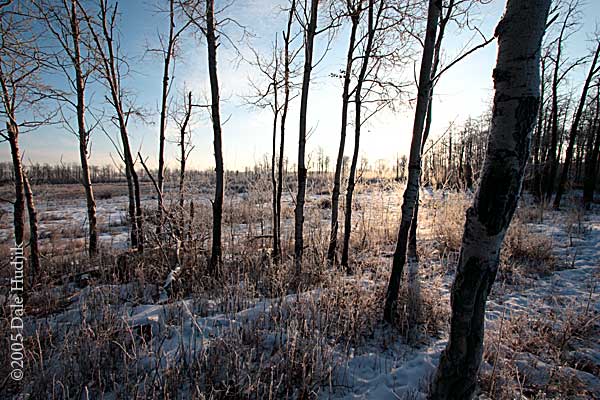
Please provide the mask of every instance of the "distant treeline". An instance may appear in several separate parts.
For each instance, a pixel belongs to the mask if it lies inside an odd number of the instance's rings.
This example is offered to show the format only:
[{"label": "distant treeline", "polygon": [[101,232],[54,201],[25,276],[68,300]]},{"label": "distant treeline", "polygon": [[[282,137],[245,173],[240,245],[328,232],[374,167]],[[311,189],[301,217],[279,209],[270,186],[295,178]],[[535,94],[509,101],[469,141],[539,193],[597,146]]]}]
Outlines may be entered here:
[{"label": "distant treeline", "polygon": [[[40,164],[36,163],[22,166],[32,184],[74,184],[81,183],[83,178],[81,166],[77,163]],[[107,183],[126,182],[127,180],[124,169],[109,164],[102,166],[89,165],[89,172],[92,183]],[[242,176],[249,179],[264,177],[270,173],[270,165],[260,162],[251,167],[245,167],[243,171],[235,170],[227,172],[229,176]],[[387,175],[390,170],[386,161],[380,160],[372,167],[367,160],[363,159],[362,165],[365,172],[377,175]],[[15,174],[12,162],[0,162],[0,184],[14,183]],[[192,181],[196,178],[210,178],[215,172],[211,170],[186,169],[186,174]],[[180,170],[165,167],[164,176],[166,181],[176,182],[179,178]],[[329,173],[328,167],[317,162],[309,164],[315,166],[314,170],[310,171],[310,175],[325,175]],[[284,165],[284,175],[296,174],[296,164],[290,165],[288,171],[288,162],[286,158]],[[140,181],[150,182],[151,180],[141,166],[137,171]],[[151,173],[156,176],[157,171],[153,169]]]},{"label": "distant treeline", "polygon": [[[58,164],[31,164],[24,167],[30,181],[34,184],[74,184],[82,182],[82,170],[80,165],[76,163],[62,163]],[[126,182],[126,178],[124,170],[115,167],[111,165],[99,166],[93,166],[89,166],[90,176],[92,183],[103,183]],[[0,162],[0,183],[5,184],[14,182],[14,170],[10,162]],[[165,175],[173,178],[174,181],[179,172],[174,170],[166,169]],[[142,168],[138,172],[141,181],[151,180],[146,175]],[[206,173],[202,171],[191,170],[186,173],[193,177],[195,175]]]}]

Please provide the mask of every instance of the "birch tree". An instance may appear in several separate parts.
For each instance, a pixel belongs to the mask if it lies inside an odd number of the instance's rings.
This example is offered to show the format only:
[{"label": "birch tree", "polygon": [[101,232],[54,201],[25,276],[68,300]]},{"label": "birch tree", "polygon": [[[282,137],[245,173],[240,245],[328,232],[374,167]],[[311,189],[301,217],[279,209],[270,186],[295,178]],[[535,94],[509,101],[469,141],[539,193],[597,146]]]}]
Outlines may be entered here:
[{"label": "birch tree", "polygon": [[498,40],[498,56],[493,75],[495,91],[493,115],[486,156],[479,187],[472,205],[468,210],[456,274],[451,293],[452,314],[449,341],[442,354],[430,395],[430,399],[471,399],[476,389],[477,376],[483,352],[484,322],[486,301],[496,276],[501,246],[517,205],[530,149],[531,135],[535,125],[540,98],[540,50],[551,0],[508,0],[504,14],[494,33]]},{"label": "birch tree", "polygon": [[355,119],[354,124],[354,148],[350,168],[346,193],[346,203],[344,219],[344,234],[342,251],[341,264],[349,274],[351,271],[349,265],[349,246],[351,229],[352,207],[352,201],[356,180],[361,130],[363,122],[362,110],[363,92],[363,87],[368,71],[370,58],[373,50],[373,43],[377,29],[379,25],[381,15],[384,8],[384,2],[380,1],[379,6],[376,13],[374,0],[369,0],[367,8],[366,44],[361,59],[360,70],[356,79],[357,83],[354,89],[354,104],[355,108],[354,115]]},{"label": "birch tree", "polygon": [[69,105],[76,113],[76,127],[72,127],[65,116],[63,120],[68,130],[74,133],[78,140],[82,177],[81,182],[85,190],[88,222],[88,252],[90,256],[94,256],[98,250],[96,203],[90,174],[89,159],[91,127],[86,124],[87,105],[86,100],[86,87],[95,65],[88,51],[90,45],[88,36],[81,29],[82,16],[80,12],[77,0],[63,0],[59,2],[40,1],[36,3],[37,9],[55,40],[61,53],[55,57],[54,68],[62,72],[68,83],[68,90],[61,92],[55,92],[60,102]]},{"label": "birch tree", "polygon": [[0,117],[4,120],[5,128],[0,127],[0,138],[9,143],[14,177],[15,199],[13,203],[13,221],[15,246],[24,246],[25,226],[25,207],[27,207],[30,229],[29,235],[31,276],[39,269],[40,262],[39,257],[37,227],[37,215],[33,198],[33,194],[22,163],[23,154],[19,142],[21,134],[34,129],[49,122],[49,116],[42,114],[41,103],[47,98],[47,88],[41,83],[41,73],[47,62],[46,55],[41,52],[39,30],[34,27],[34,22],[22,4],[9,2],[0,6]]},{"label": "birch tree", "polygon": [[[346,59],[346,68],[342,72],[342,107],[340,141],[334,176],[330,238],[327,257],[330,264],[335,260],[337,240],[339,197],[342,176],[347,175],[343,172],[348,169],[348,176],[345,197],[343,241],[340,264],[351,274],[349,260],[352,225],[352,205],[354,190],[359,179],[357,172],[362,128],[371,118],[384,109],[393,110],[404,98],[404,89],[407,84],[398,79],[398,71],[412,55],[409,38],[415,18],[414,5],[410,2],[393,2],[385,0],[377,0],[373,2],[348,3],[344,11],[351,20],[351,29]],[[348,125],[353,127],[354,145],[349,169],[344,164],[344,151]],[[353,111],[353,121],[349,121],[349,115]]]},{"label": "birch tree", "polygon": [[172,82],[174,66],[174,60],[181,35],[192,22],[188,20],[179,27],[176,26],[175,16],[176,10],[176,0],[168,0],[168,11],[167,9],[169,27],[167,36],[159,36],[159,41],[162,46],[158,49],[151,49],[151,51],[160,53],[163,58],[163,71],[161,91],[159,131],[159,141],[158,164],[157,182],[158,190],[157,196],[158,206],[159,224],[157,228],[159,232],[163,221],[163,211],[164,207],[163,202],[165,160],[164,155],[168,114],[168,109],[169,93]]},{"label": "birch tree", "polygon": [[571,125],[563,168],[559,180],[553,205],[554,209],[559,209],[562,197],[569,174],[570,167],[572,162],[575,143],[576,139],[577,139],[584,108],[587,98],[588,91],[594,77],[600,69],[597,65],[598,58],[600,54],[600,40],[598,40],[592,59],[586,79],[583,86],[580,99]]},{"label": "birch tree", "polygon": [[212,122],[213,138],[213,145],[215,160],[216,184],[214,198],[212,202],[212,238],[211,255],[209,263],[210,272],[215,276],[221,274],[222,258],[222,240],[221,236],[224,192],[224,167],[222,147],[222,128],[220,110],[220,89],[218,77],[217,58],[217,50],[224,38],[234,48],[239,56],[239,50],[233,40],[224,32],[231,23],[246,32],[242,26],[230,17],[221,16],[223,12],[228,9],[229,5],[217,10],[215,9],[214,0],[180,0],[178,4],[183,16],[195,26],[206,40],[207,48],[207,60],[210,88],[210,103],[207,107],[210,111],[210,117]]},{"label": "birch tree", "polygon": [[354,53],[356,49],[357,33],[362,11],[364,11],[362,2],[356,2],[349,0],[345,4],[347,16],[350,20],[350,33],[349,35],[345,69],[343,73],[343,80],[340,138],[338,151],[334,173],[331,206],[331,220],[330,237],[327,254],[327,259],[329,264],[333,264],[335,256],[337,244],[338,226],[339,200],[341,184],[341,176],[344,154],[348,121],[348,111],[350,100],[350,87],[352,75],[353,64],[355,60]]},{"label": "birch tree", "polygon": [[222,250],[221,237],[224,185],[224,168],[222,150],[222,139],[220,113],[219,85],[217,71],[217,50],[218,44],[215,26],[216,24],[214,10],[214,0],[206,0],[206,37],[208,49],[208,64],[211,94],[211,116],[213,128],[213,139],[216,169],[216,184],[214,201],[212,205],[213,211],[212,244],[212,248],[210,262],[211,271],[215,275],[219,273],[222,260]]},{"label": "birch tree", "polygon": [[305,160],[307,128],[307,119],[308,99],[310,83],[313,66],[314,41],[317,34],[317,20],[319,0],[310,0],[310,7],[307,0],[304,0],[304,5],[303,9],[305,16],[303,28],[304,32],[304,64],[301,91],[299,123],[298,155],[297,168],[297,178],[298,182],[295,211],[294,256],[296,274],[299,275],[302,268],[302,261],[304,249],[303,235],[304,213],[304,208],[306,189],[307,170]]},{"label": "birch tree", "polygon": [[423,52],[420,69],[418,91],[408,167],[407,185],[404,193],[401,211],[401,220],[396,247],[393,258],[393,263],[384,306],[384,320],[392,322],[395,311],[402,274],[406,259],[408,237],[420,185],[422,136],[429,102],[432,79],[431,74],[439,19],[441,14],[442,2],[438,0],[430,0],[428,8],[426,32],[424,41]]},{"label": "birch tree", "polygon": [[275,36],[269,57],[259,54],[258,50],[251,48],[254,57],[248,63],[256,69],[263,81],[259,82],[252,78],[248,80],[253,91],[247,100],[251,106],[263,109],[268,108],[272,113],[272,147],[270,168],[272,191],[272,259],[277,264],[281,259],[281,200],[283,180],[283,163],[285,144],[285,132],[287,113],[292,96],[291,91],[294,86],[291,81],[298,73],[292,65],[301,48],[290,50],[290,46],[295,38],[292,34],[292,26],[296,4],[295,0],[291,0],[290,7],[287,11],[287,20],[286,29],[282,33],[283,49],[279,43],[279,32]]},{"label": "birch tree", "polygon": [[286,125],[289,106],[291,99],[291,80],[292,64],[295,57],[298,53],[291,49],[291,45],[295,37],[292,34],[292,28],[293,20],[296,10],[296,0],[291,0],[288,12],[288,17],[286,29],[282,34],[283,40],[283,92],[284,90],[280,122],[280,133],[277,180],[276,205],[276,210],[277,248],[279,252],[276,256],[277,261],[281,259],[281,201],[283,190],[285,135]]},{"label": "birch tree", "polygon": [[180,240],[184,240],[185,224],[184,212],[185,196],[185,189],[186,167],[189,156],[194,147],[191,143],[191,138],[190,121],[192,114],[192,92],[190,91],[185,95],[183,103],[179,109],[176,108],[172,114],[172,118],[178,129],[177,145],[179,146],[179,155],[178,160],[180,165],[179,172],[179,205],[181,217],[180,218]]},{"label": "birch tree", "polygon": [[121,84],[124,71],[124,61],[123,56],[120,52],[120,42],[116,27],[118,12],[117,4],[111,6],[108,0],[98,0],[97,18],[93,18],[82,4],[77,2],[93,40],[93,50],[98,60],[98,72],[108,91],[106,98],[109,104],[114,110],[113,122],[120,134],[122,150],[122,157],[125,164],[125,171],[128,187],[129,206],[128,213],[131,223],[131,246],[142,252],[144,248],[143,212],[141,205],[141,197],[139,180],[135,167],[135,159],[131,150],[128,129],[128,124],[131,116],[136,114],[136,110],[126,102],[126,96]]}]

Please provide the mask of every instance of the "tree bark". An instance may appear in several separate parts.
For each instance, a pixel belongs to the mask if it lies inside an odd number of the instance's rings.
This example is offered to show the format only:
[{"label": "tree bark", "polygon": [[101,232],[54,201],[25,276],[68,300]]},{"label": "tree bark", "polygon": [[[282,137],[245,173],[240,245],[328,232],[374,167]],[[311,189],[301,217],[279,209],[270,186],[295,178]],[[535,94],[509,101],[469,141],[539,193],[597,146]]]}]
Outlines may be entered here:
[{"label": "tree bark", "polygon": [[572,161],[575,142],[578,134],[578,131],[587,97],[589,87],[595,73],[597,72],[596,65],[600,51],[600,42],[599,42],[594,53],[593,59],[581,93],[581,95],[574,119],[571,126],[562,172],[560,177],[553,205],[554,209],[559,210],[561,200],[569,174],[570,165]]},{"label": "tree bark", "polygon": [[404,193],[401,211],[401,220],[396,247],[393,258],[393,264],[387,291],[384,309],[384,320],[392,322],[395,311],[404,266],[406,262],[406,257],[409,232],[416,202],[417,202],[420,183],[422,138],[429,100],[432,81],[431,75],[438,23],[441,12],[442,2],[438,0],[429,0],[427,24],[423,55],[421,62],[417,102],[416,106],[408,169],[409,169],[407,184]]},{"label": "tree bark", "polygon": [[102,31],[102,37],[106,46],[105,51],[102,40],[94,28],[93,22],[83,7],[78,3],[92,35],[98,51],[102,68],[101,73],[109,88],[111,105],[114,107],[116,115],[123,148],[123,158],[128,186],[129,206],[128,211],[132,226],[131,237],[131,247],[137,247],[138,252],[143,252],[144,246],[143,215],[141,205],[141,196],[138,176],[135,170],[135,164],[130,147],[127,129],[128,114],[123,107],[122,91],[120,86],[121,80],[121,75],[118,67],[120,60],[115,54],[115,50],[113,45],[114,39],[113,35],[115,22],[116,8],[113,9],[113,14],[109,16],[109,10],[105,1],[99,1],[100,9],[99,14]]},{"label": "tree bark", "polygon": [[23,177],[24,191],[28,212],[30,232],[29,246],[30,250],[30,268],[31,282],[34,282],[37,274],[40,269],[40,257],[38,241],[38,222],[36,209],[33,194],[29,180],[25,172],[23,170]]},{"label": "tree bark", "polygon": [[590,210],[594,197],[594,192],[596,184],[598,158],[600,154],[600,88],[599,86],[596,98],[596,107],[594,119],[594,130],[590,138],[590,144],[586,152],[583,197],[583,201],[585,209]]},{"label": "tree bark", "polygon": [[219,86],[217,72],[217,40],[215,32],[214,7],[214,0],[206,0],[206,19],[207,23],[206,34],[208,50],[208,64],[211,94],[211,116],[213,128],[214,147],[216,170],[216,184],[214,201],[212,205],[213,215],[212,240],[212,247],[210,263],[211,271],[215,276],[219,274],[222,261],[222,245],[221,241],[222,215],[224,191],[224,170],[222,150],[222,131],[221,133]]},{"label": "tree bark", "polygon": [[23,185],[24,187],[24,178],[18,139],[18,127],[13,121],[9,121],[7,124],[8,137],[11,150],[11,155],[13,167],[14,178],[15,200],[13,206],[13,220],[15,243],[18,246],[23,243],[24,235],[24,222],[25,202]]},{"label": "tree bark", "polygon": [[430,395],[430,399],[471,399],[476,389],[477,376],[483,351],[484,323],[486,301],[497,272],[501,246],[517,205],[530,149],[531,135],[535,125],[540,96],[540,48],[551,0],[509,0],[503,17],[496,29],[495,35],[498,39],[498,55],[496,67],[493,74],[495,90],[493,115],[486,156],[479,187],[472,206],[468,209],[456,276],[451,291],[452,316],[449,342],[442,354]]},{"label": "tree bark", "polygon": [[80,43],[80,31],[79,20],[77,14],[77,4],[76,0],[71,0],[71,8],[70,19],[71,35],[73,43],[72,59],[75,76],[77,127],[78,129],[79,151],[82,173],[82,184],[84,188],[86,199],[88,222],[88,233],[89,237],[88,252],[91,258],[97,254],[98,249],[97,228],[96,205],[89,169],[88,158],[89,133],[86,128],[85,123],[85,82],[81,64]]},{"label": "tree bark", "polygon": [[272,82],[273,87],[274,99],[273,109],[274,113],[273,117],[272,138],[272,149],[271,172],[272,194],[272,251],[271,258],[276,262],[278,262],[280,252],[278,246],[279,245],[278,218],[279,213],[277,197],[278,190],[277,181],[277,143],[278,121],[279,114],[278,91],[279,90],[277,73],[279,69],[277,54],[275,52],[275,65]]},{"label": "tree bark", "polygon": [[307,126],[307,115],[309,88],[313,65],[312,64],[314,40],[316,34],[317,24],[318,0],[310,0],[311,5],[309,21],[304,36],[304,63],[303,78],[301,92],[300,114],[299,121],[299,137],[297,173],[298,183],[295,212],[295,234],[294,257],[296,274],[300,275],[302,268],[302,261],[304,248],[303,237],[304,209],[306,185],[307,173],[305,162],[305,153]]},{"label": "tree bark", "polygon": [[337,246],[338,219],[339,209],[339,200],[341,181],[341,173],[344,154],[347,128],[349,98],[349,94],[351,79],[357,28],[358,28],[360,13],[356,10],[350,10],[351,28],[344,77],[342,100],[341,125],[340,140],[334,175],[331,206],[332,213],[331,216],[331,224],[330,237],[327,255],[328,264],[333,265]]},{"label": "tree bark", "polygon": [[128,155],[125,157],[130,161],[126,161],[129,166],[129,173],[132,183],[133,193],[135,204],[135,214],[134,223],[136,230],[137,250],[142,254],[144,247],[144,242],[143,219],[141,203],[141,195],[139,182],[139,178],[135,169],[135,163],[131,152],[128,138],[128,134],[125,127],[125,121],[121,129],[121,134],[124,147]]},{"label": "tree bark", "polygon": [[533,145],[533,154],[532,158],[533,162],[533,192],[536,199],[539,202],[542,198],[542,191],[541,187],[542,175],[541,166],[542,140],[545,132],[544,125],[545,120],[544,115],[545,76],[546,72],[546,57],[541,58],[541,80],[540,105],[538,113],[538,118]]},{"label": "tree bark", "polygon": [[291,32],[292,22],[294,17],[296,5],[295,0],[292,0],[288,16],[287,28],[285,33],[283,33],[284,45],[284,79],[283,83],[284,89],[284,101],[282,107],[282,113],[280,121],[280,139],[277,184],[277,246],[278,254],[276,254],[277,260],[281,260],[282,253],[281,244],[281,202],[283,187],[283,180],[285,133],[285,129],[290,98],[290,52]]},{"label": "tree bark", "polygon": [[[374,23],[374,0],[369,0],[368,9],[368,15],[367,42],[362,59],[362,64],[357,79],[357,83],[354,92],[355,99],[354,148],[351,166],[349,174],[346,194],[345,213],[344,231],[341,264],[346,270],[348,274],[352,273],[349,263],[349,254],[350,238],[352,227],[352,202],[356,181],[356,172],[358,160],[362,120],[362,87],[365,80],[370,59],[373,47],[373,42],[376,31]],[[380,14],[383,8],[382,3],[379,12]]]},{"label": "tree bark", "polygon": [[[417,235],[421,180],[421,176],[419,176],[418,187],[410,226],[407,253],[409,266],[408,270],[409,312],[409,325],[414,328],[420,312],[420,283],[418,278],[419,260],[417,246]],[[444,7],[440,6],[440,15],[439,30],[436,35],[431,70],[431,77],[436,76],[441,57],[442,43],[447,25],[451,18],[455,2],[450,0],[447,5],[447,11],[446,15],[441,14]],[[433,86],[436,82],[431,82],[429,90],[429,98],[427,106],[427,112],[421,141],[419,165],[422,163],[423,147],[427,141],[430,132],[432,120],[432,106]]]},{"label": "tree bark", "polygon": [[180,221],[180,240],[184,241],[185,237],[185,211],[184,207],[185,195],[185,185],[186,163],[188,155],[188,152],[186,148],[186,131],[191,116],[192,104],[192,92],[190,91],[188,95],[187,107],[185,113],[184,119],[180,127],[180,163],[179,186],[179,204],[181,216]]},{"label": "tree bark", "polygon": [[[408,252],[409,261],[411,262],[414,268],[418,269],[418,263],[419,261],[417,247],[417,238],[418,218],[420,195],[419,191],[418,191],[409,233]],[[432,117],[432,104],[431,91],[428,105],[424,131],[423,134],[421,149],[421,158],[423,155],[423,147],[427,141],[431,127]],[[416,275],[418,271],[414,271],[412,275]],[[435,64],[432,70],[435,74]],[[419,189],[421,186],[421,179],[419,182]]]},{"label": "tree bark", "polygon": [[559,137],[558,106],[558,97],[559,75],[561,63],[563,39],[567,28],[569,17],[568,13],[563,22],[557,43],[557,53],[554,59],[554,68],[552,80],[551,103],[551,134],[549,146],[545,161],[542,186],[546,200],[550,200],[553,192],[558,168],[559,158],[557,154],[557,150]]},{"label": "tree bark", "polygon": [[174,15],[174,0],[169,0],[169,33],[166,52],[164,56],[162,86],[160,115],[159,138],[158,171],[157,178],[158,194],[157,192],[158,212],[158,221],[157,232],[160,233],[163,222],[163,207],[164,175],[165,162],[164,158],[165,138],[167,123],[167,109],[170,75],[169,71],[175,42],[174,37],[174,30],[175,26]]}]

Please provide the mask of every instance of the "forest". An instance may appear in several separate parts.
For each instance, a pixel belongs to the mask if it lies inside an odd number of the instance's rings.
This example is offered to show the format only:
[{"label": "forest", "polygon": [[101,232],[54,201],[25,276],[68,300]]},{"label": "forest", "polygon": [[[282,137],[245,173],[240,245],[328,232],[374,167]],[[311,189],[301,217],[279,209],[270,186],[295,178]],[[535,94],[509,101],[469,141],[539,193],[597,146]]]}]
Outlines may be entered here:
[{"label": "forest", "polygon": [[[600,204],[598,197],[600,157],[600,5],[594,0],[87,0],[0,0],[0,212],[1,398],[12,399],[565,399],[600,399]],[[479,105],[462,93],[486,93]],[[494,7],[503,12],[491,22]]]}]

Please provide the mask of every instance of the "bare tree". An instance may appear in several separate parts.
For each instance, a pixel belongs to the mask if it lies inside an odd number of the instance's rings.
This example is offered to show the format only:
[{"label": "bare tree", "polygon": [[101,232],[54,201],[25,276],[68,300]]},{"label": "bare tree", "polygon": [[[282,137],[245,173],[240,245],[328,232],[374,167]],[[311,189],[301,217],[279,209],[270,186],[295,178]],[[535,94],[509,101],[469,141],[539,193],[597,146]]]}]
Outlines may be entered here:
[{"label": "bare tree", "polygon": [[485,162],[479,188],[472,205],[468,211],[457,270],[451,293],[452,315],[449,342],[441,357],[430,395],[430,399],[467,399],[472,397],[476,387],[477,377],[483,350],[485,304],[497,271],[501,246],[517,205],[530,149],[531,134],[535,125],[540,98],[540,48],[551,0],[509,0],[503,17],[496,29],[495,35],[498,39],[498,58],[493,75],[495,88],[494,109]]},{"label": "bare tree", "polygon": [[386,296],[384,311],[384,319],[390,323],[393,319],[403,270],[406,260],[406,255],[409,232],[420,185],[421,165],[421,154],[422,138],[427,110],[430,99],[430,94],[432,82],[432,69],[439,18],[441,13],[441,1],[429,0],[427,24],[420,70],[417,100],[409,160],[407,186],[404,193],[403,199],[401,220],[396,247],[394,254],[392,270]]},{"label": "bare tree", "polygon": [[[33,21],[21,3],[8,3],[0,7],[0,78],[1,100],[0,116],[6,121],[6,129],[0,129],[0,137],[9,143],[14,177],[15,200],[13,204],[13,218],[15,245],[23,246],[25,228],[24,223],[25,206],[28,206],[30,229],[30,263],[33,273],[39,269],[40,262],[37,240],[37,220],[32,191],[24,171],[22,160],[22,152],[19,145],[20,134],[48,122],[48,118],[41,115],[36,119],[36,108],[46,97],[46,89],[40,81],[40,74],[46,62],[46,56],[39,49],[39,30],[33,27]],[[31,116],[30,118],[24,116],[19,119],[19,114]]]},{"label": "bare tree", "polygon": [[[348,179],[345,199],[344,222],[341,263],[350,273],[349,258],[353,193],[359,177],[357,173],[361,132],[362,128],[372,117],[385,108],[392,109],[403,99],[403,89],[405,84],[398,80],[398,67],[404,65],[405,60],[413,55],[407,41],[407,30],[412,29],[413,13],[411,2],[395,2],[384,0],[377,0],[371,5],[367,2],[346,2],[340,18],[347,18],[350,22],[350,34],[345,67],[339,76],[342,80],[342,109],[340,135],[340,140],[334,173],[330,238],[327,255],[330,265],[335,261],[336,254],[340,189],[342,178],[348,171]],[[344,153],[348,125],[354,125],[354,145],[352,161],[349,168],[344,163],[345,158]],[[349,122],[348,114],[353,111],[354,122]],[[353,102],[354,110],[348,109]]]},{"label": "bare tree", "polygon": [[600,151],[600,81],[596,82],[597,91],[595,98],[595,108],[593,120],[588,140],[588,145],[586,150],[585,163],[583,199],[584,207],[589,210],[593,201],[594,191],[596,184],[597,168]]},{"label": "bare tree", "polygon": [[217,62],[217,49],[221,43],[220,38],[226,39],[233,47],[239,55],[239,50],[234,43],[224,31],[227,25],[232,23],[245,31],[241,25],[229,17],[224,17],[217,21],[217,17],[227,9],[228,5],[219,10],[215,10],[214,0],[179,0],[180,9],[183,14],[202,34],[206,39],[208,51],[208,56],[207,60],[211,94],[211,98],[209,106],[213,129],[213,145],[215,158],[216,180],[215,196],[212,205],[213,214],[212,241],[210,264],[211,273],[216,276],[220,274],[222,263],[222,240],[221,236],[224,190],[224,167],[222,149],[222,131],[220,113],[220,101]]},{"label": "bare tree", "polygon": [[358,160],[361,129],[363,122],[362,107],[363,95],[363,85],[368,72],[370,58],[372,55],[374,38],[385,6],[384,2],[380,1],[376,15],[375,10],[375,0],[369,0],[367,12],[366,44],[361,59],[361,63],[360,70],[356,79],[357,83],[354,89],[354,104],[355,108],[354,115],[355,119],[354,124],[354,149],[348,179],[348,183],[346,193],[346,199],[343,246],[342,250],[341,265],[346,268],[347,272],[351,272],[349,265],[349,250],[351,229],[352,207],[352,202],[354,190],[356,183],[356,175]]},{"label": "bare tree", "polygon": [[192,113],[192,93],[190,90],[185,97],[184,95],[184,102],[182,106],[183,115],[178,115],[174,114],[172,117],[179,130],[179,134],[177,143],[180,148],[179,160],[180,164],[179,179],[179,205],[183,216],[184,203],[185,201],[185,181],[186,163],[189,156],[194,147],[191,144],[191,136],[189,128],[189,124]]},{"label": "bare tree", "polygon": [[91,128],[87,128],[85,115],[87,110],[86,99],[86,86],[89,78],[95,66],[86,51],[89,47],[86,36],[82,47],[82,34],[80,26],[81,16],[78,10],[77,0],[63,0],[59,3],[47,1],[40,1],[36,3],[38,13],[43,17],[45,24],[54,37],[62,54],[56,56],[54,68],[62,72],[69,84],[71,90],[61,93],[56,91],[56,97],[73,108],[76,114],[77,124],[76,128],[72,128],[65,117],[63,121],[69,130],[75,134],[79,143],[79,152],[82,174],[81,182],[84,188],[86,199],[88,222],[88,234],[89,238],[88,251],[90,256],[94,256],[98,250],[96,203],[90,175],[89,160],[90,138]]},{"label": "bare tree", "polygon": [[307,128],[307,115],[309,88],[313,66],[313,62],[314,40],[317,34],[317,19],[319,0],[310,0],[310,6],[308,6],[308,0],[304,0],[304,5],[303,10],[305,15],[303,27],[304,33],[304,64],[300,104],[298,158],[297,167],[298,183],[295,212],[295,237],[294,255],[296,274],[299,275],[302,268],[302,261],[304,249],[303,234],[304,212],[304,207],[306,187],[307,171],[305,160]]},{"label": "bare tree", "polygon": [[277,142],[278,120],[280,109],[278,92],[280,83],[278,78],[279,64],[279,59],[277,41],[276,37],[274,47],[274,54],[273,58],[274,66],[274,72],[272,76],[271,82],[273,90],[273,102],[272,106],[273,114],[272,139],[271,177],[272,189],[272,239],[273,253],[272,255],[275,260],[279,260],[281,252],[279,248],[279,242],[280,234],[278,230],[278,217],[280,213],[278,208],[277,195],[276,162],[277,154]]},{"label": "bare tree", "polygon": [[533,175],[533,191],[535,198],[539,203],[542,199],[542,165],[543,141],[545,136],[547,124],[546,123],[547,119],[546,114],[547,101],[546,94],[548,83],[546,76],[547,65],[550,55],[550,50],[547,46],[541,58],[541,66],[540,105],[538,113],[538,120],[534,134],[532,153]]},{"label": "bare tree", "polygon": [[[478,1],[451,0],[443,4],[439,22],[439,28],[436,36],[431,74],[432,78],[425,122],[422,135],[421,154],[422,159],[425,144],[428,140],[432,121],[432,103],[434,88],[445,73],[470,55],[492,42],[494,37],[487,39],[478,28],[470,28],[476,31],[475,36],[480,36],[483,41],[479,44],[462,50],[455,58],[445,65],[442,65],[442,46],[446,31],[450,23],[454,22],[460,27],[469,27],[469,20],[472,8],[477,5]],[[418,276],[419,260],[417,249],[417,235],[420,191],[417,191],[413,214],[410,227],[407,252],[408,262],[408,284],[410,301],[409,310],[409,318],[411,326],[416,326],[415,322],[420,311],[420,292]],[[447,181],[452,178],[449,174],[454,172],[451,166],[453,161],[452,152],[452,131],[448,130],[448,152],[446,176],[443,178]],[[421,177],[419,177],[419,187],[421,183]],[[466,167],[470,170],[470,163]],[[459,174],[463,171],[461,167]]]},{"label": "bare tree", "polygon": [[353,63],[355,59],[354,54],[356,47],[356,37],[361,15],[363,5],[362,2],[356,2],[349,0],[346,3],[346,12],[350,20],[351,25],[346,60],[346,65],[343,76],[342,106],[341,117],[340,140],[334,173],[333,184],[331,207],[331,227],[329,245],[327,255],[328,263],[333,264],[335,256],[337,244],[339,201],[341,182],[342,162],[343,162],[348,121],[348,110],[350,99],[350,87],[352,75]]},{"label": "bare tree", "polygon": [[578,136],[580,124],[587,97],[588,90],[593,79],[600,69],[600,67],[596,67],[600,51],[600,40],[598,40],[587,76],[583,86],[580,99],[571,125],[563,168],[559,180],[556,194],[553,205],[555,209],[559,209],[561,200],[569,174],[570,167],[573,157],[575,142]]},{"label": "bare tree", "polygon": [[581,63],[582,59],[572,62],[564,59],[563,47],[565,42],[575,30],[577,26],[576,18],[579,5],[579,0],[571,0],[563,6],[565,16],[560,25],[560,29],[559,34],[555,41],[549,45],[556,45],[556,54],[552,55],[553,66],[553,70],[551,86],[551,125],[549,145],[544,165],[542,186],[547,200],[550,200],[553,192],[558,169],[559,157],[558,147],[559,137],[559,89],[560,85],[570,71]]},{"label": "bare tree", "polygon": [[94,44],[93,50],[98,58],[100,76],[104,81],[109,93],[106,99],[114,109],[115,115],[113,122],[119,130],[122,144],[122,154],[128,186],[129,204],[128,212],[132,227],[131,236],[131,245],[142,253],[144,245],[143,214],[141,204],[141,197],[139,179],[135,167],[135,158],[133,157],[129,141],[128,124],[130,116],[135,114],[136,110],[131,106],[127,106],[124,92],[121,85],[124,63],[123,57],[120,53],[120,43],[116,28],[118,9],[117,4],[111,6],[107,0],[98,0],[98,9],[97,18],[93,18],[82,4],[77,2],[86,22]]},{"label": "bare tree", "polygon": [[224,187],[224,171],[222,149],[221,127],[219,103],[219,86],[217,72],[217,37],[215,33],[215,29],[216,23],[214,17],[214,0],[206,0],[206,37],[208,49],[208,63],[211,93],[211,115],[213,127],[214,149],[216,168],[216,180],[215,197],[212,205],[213,209],[212,248],[210,263],[212,271],[215,275],[219,273],[222,257],[221,233]]},{"label": "bare tree", "polygon": [[[280,49],[277,34],[273,43],[270,57],[266,58],[260,55],[257,50],[251,48],[254,58],[248,62],[254,66],[266,81],[263,85],[251,78],[249,82],[254,92],[248,97],[248,102],[251,106],[271,109],[273,117],[272,128],[271,176],[272,192],[272,260],[277,263],[281,258],[280,230],[281,208],[282,168],[285,134],[285,119],[290,100],[290,90],[291,86],[290,75],[296,75],[296,71],[291,71],[290,66],[299,50],[291,53],[289,47],[293,37],[291,37],[291,27],[293,19],[296,0],[292,0],[291,7],[288,13],[288,20],[287,31],[283,32],[284,50]],[[278,132],[280,144],[278,157],[277,141]],[[280,100],[280,93],[283,89],[283,101]]]},{"label": "bare tree", "polygon": [[163,218],[163,198],[165,161],[164,157],[165,141],[168,116],[168,100],[174,66],[174,61],[178,44],[181,36],[187,27],[192,23],[189,19],[176,30],[175,13],[176,0],[168,0],[169,4],[168,12],[169,20],[169,29],[166,38],[159,35],[159,40],[161,45],[161,49],[151,49],[161,53],[163,57],[163,71],[160,110],[159,137],[158,169],[157,178],[158,193],[157,193],[159,224],[156,231],[160,232]]},{"label": "bare tree", "polygon": [[292,26],[293,20],[296,10],[296,0],[291,0],[286,28],[285,32],[282,33],[284,45],[283,46],[283,80],[282,84],[284,93],[280,122],[280,137],[278,163],[277,186],[276,198],[277,226],[277,248],[279,252],[276,256],[279,261],[281,258],[281,201],[283,189],[283,178],[284,172],[283,170],[285,142],[285,131],[289,106],[291,99],[291,79],[292,63],[295,57],[298,53],[289,49],[294,39],[292,35]]}]

